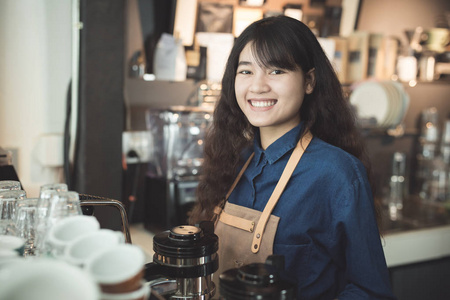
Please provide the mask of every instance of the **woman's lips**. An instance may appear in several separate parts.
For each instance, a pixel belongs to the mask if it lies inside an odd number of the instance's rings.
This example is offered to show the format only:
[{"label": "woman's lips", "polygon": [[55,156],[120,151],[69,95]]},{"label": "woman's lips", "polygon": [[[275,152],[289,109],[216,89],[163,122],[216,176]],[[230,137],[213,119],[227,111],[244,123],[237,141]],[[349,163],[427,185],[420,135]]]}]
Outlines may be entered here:
[{"label": "woman's lips", "polygon": [[250,100],[248,101],[252,107],[261,108],[265,108],[273,106],[276,104],[277,100]]}]

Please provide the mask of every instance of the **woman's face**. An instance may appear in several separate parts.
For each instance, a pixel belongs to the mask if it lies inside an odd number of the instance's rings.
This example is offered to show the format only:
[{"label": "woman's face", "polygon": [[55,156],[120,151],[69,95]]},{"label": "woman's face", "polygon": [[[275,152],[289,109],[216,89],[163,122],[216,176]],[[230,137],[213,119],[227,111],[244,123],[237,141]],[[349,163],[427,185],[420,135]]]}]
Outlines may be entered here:
[{"label": "woman's face", "polygon": [[293,70],[286,70],[275,67],[265,67],[258,64],[252,52],[250,43],[245,46],[240,55],[235,80],[235,92],[238,104],[245,115],[252,125],[260,128],[261,135],[268,132],[278,138],[300,123],[299,111],[303,101],[305,93],[312,93],[312,85],[309,86],[311,80],[309,78],[315,75],[307,74],[307,80],[305,80],[305,75],[301,69]]}]

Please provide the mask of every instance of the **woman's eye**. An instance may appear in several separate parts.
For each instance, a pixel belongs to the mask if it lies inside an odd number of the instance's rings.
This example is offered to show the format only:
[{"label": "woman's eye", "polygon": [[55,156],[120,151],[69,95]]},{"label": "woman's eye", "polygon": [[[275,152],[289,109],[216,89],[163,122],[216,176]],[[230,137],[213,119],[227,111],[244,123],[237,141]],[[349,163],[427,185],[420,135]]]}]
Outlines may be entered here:
[{"label": "woman's eye", "polygon": [[274,70],[269,73],[271,74],[277,75],[285,73],[284,71],[280,70]]},{"label": "woman's eye", "polygon": [[237,70],[239,71],[236,73],[241,74],[247,75],[252,73],[251,72],[247,70]]}]

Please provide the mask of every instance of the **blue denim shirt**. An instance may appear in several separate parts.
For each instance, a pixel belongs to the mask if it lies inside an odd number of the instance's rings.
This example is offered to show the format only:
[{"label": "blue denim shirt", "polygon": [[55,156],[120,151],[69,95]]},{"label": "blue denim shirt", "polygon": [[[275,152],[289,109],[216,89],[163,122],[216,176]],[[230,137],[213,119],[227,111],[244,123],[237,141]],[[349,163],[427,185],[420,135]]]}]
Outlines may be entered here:
[{"label": "blue denim shirt", "polygon": [[[280,220],[274,242],[274,254],[285,255],[286,273],[298,282],[298,299],[395,299],[391,290],[389,276],[374,213],[373,197],[364,166],[357,158],[342,150],[314,137],[302,157],[278,202],[273,212]],[[260,146],[259,137],[255,138],[254,149],[255,155],[240,181],[228,199],[232,203],[262,211],[278,181],[297,142],[302,125],[300,124],[273,143],[264,151]]]}]

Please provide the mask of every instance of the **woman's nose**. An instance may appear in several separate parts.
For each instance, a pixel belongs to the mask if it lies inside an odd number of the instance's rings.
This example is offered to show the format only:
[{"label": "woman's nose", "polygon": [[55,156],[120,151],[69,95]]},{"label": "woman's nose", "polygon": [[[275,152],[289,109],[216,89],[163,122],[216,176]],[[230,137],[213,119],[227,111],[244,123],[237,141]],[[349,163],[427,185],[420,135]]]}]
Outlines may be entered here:
[{"label": "woman's nose", "polygon": [[264,93],[269,91],[270,89],[270,87],[267,81],[267,78],[262,74],[255,74],[253,77],[249,90],[254,93]]}]

